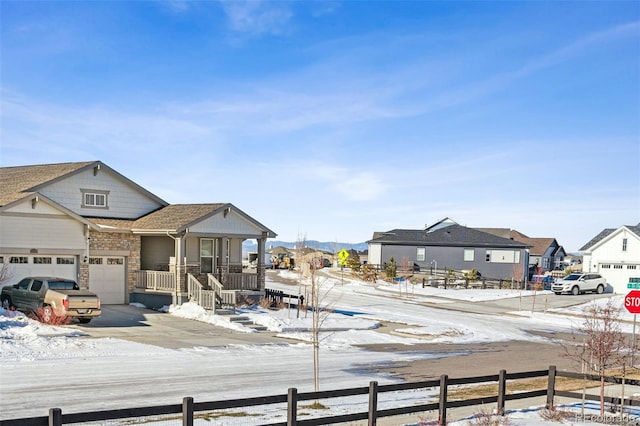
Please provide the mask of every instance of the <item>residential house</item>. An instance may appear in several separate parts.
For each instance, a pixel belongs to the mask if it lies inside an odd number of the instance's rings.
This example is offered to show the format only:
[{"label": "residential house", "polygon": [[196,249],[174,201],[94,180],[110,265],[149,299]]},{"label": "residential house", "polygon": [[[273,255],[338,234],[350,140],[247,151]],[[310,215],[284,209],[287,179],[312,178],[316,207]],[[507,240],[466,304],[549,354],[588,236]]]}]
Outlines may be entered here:
[{"label": "residential house", "polygon": [[640,224],[633,226],[625,225],[618,228],[609,228],[602,231],[578,250],[583,255],[582,264],[583,272],[599,272],[613,288],[615,293],[625,294],[628,290],[629,277],[640,277]]},{"label": "residential house", "polygon": [[415,230],[397,229],[385,232],[376,232],[368,243],[368,260],[370,264],[383,266],[393,258],[399,267],[414,266],[424,270],[430,269],[463,271],[475,269],[484,277],[502,279],[512,279],[521,280],[525,279],[528,266],[527,250],[530,246],[521,242],[462,226],[448,217],[424,229]]},{"label": "residential house", "polygon": [[490,233],[501,237],[510,239],[524,243],[530,246],[529,251],[529,278],[535,274],[543,274],[550,271],[563,269],[566,253],[563,247],[559,244],[555,238],[533,238],[515,230],[507,228],[475,228],[481,231]]},{"label": "residential house", "polygon": [[260,259],[264,259],[266,239],[275,237],[275,233],[230,203],[171,205],[100,161],[90,161],[0,168],[0,261],[11,274],[9,285],[28,275],[49,275],[75,279],[81,286],[97,293],[104,304],[119,304],[140,301],[152,306],[198,299],[212,288],[219,302],[221,291],[264,291],[264,267],[251,274],[242,271],[242,242],[247,239],[257,239]]}]

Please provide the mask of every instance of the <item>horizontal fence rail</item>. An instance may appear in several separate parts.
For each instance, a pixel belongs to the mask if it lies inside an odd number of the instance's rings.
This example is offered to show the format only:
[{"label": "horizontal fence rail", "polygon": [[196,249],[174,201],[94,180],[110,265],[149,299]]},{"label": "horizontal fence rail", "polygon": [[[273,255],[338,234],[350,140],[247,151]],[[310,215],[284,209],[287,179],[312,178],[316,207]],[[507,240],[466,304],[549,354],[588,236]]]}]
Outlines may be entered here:
[{"label": "horizontal fence rail", "polygon": [[[450,378],[446,375],[442,375],[439,380],[381,385],[374,381],[370,382],[369,386],[316,392],[298,393],[296,388],[290,388],[286,395],[279,395],[195,403],[191,397],[185,397],[181,404],[65,414],[60,408],[50,408],[48,416],[1,420],[0,426],[60,426],[66,424],[156,416],[181,415],[183,426],[192,426],[196,413],[239,408],[281,404],[287,404],[287,418],[286,422],[268,423],[268,425],[295,426],[326,425],[367,420],[368,426],[375,426],[379,418],[438,411],[438,425],[447,424],[447,408],[453,408],[482,405],[490,403],[496,404],[497,415],[504,415],[506,401],[546,396],[546,408],[553,408],[555,396],[599,401],[599,395],[584,395],[580,393],[560,391],[555,389],[556,377],[564,377],[600,381],[599,376],[557,371],[554,365],[547,370],[541,370],[508,374],[504,369],[499,374],[462,378]],[[298,420],[299,402],[351,397],[368,396],[367,411]],[[430,398],[437,402],[383,409],[378,409],[378,397],[386,393],[402,391],[428,390],[435,388],[439,390],[439,396]],[[482,383],[498,384],[498,394],[489,396],[455,400],[448,399],[448,391],[451,386],[467,385]],[[540,377],[548,377],[546,388],[523,392],[507,392],[508,385],[513,381]],[[606,397],[606,403],[636,407],[640,406],[640,399]],[[622,379],[607,377],[605,382],[620,384]],[[640,380],[625,380],[626,384],[639,386]]]}]

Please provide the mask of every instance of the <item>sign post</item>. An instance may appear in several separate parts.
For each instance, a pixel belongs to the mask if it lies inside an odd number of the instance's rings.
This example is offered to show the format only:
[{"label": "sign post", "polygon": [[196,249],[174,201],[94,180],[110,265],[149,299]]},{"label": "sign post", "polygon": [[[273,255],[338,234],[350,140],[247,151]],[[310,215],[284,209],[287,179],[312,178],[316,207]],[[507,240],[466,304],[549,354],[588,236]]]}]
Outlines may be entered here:
[{"label": "sign post", "polygon": [[624,301],[624,305],[628,312],[634,314],[632,345],[632,349],[631,366],[635,365],[634,364],[634,357],[636,342],[636,324],[637,314],[640,313],[640,290],[632,290],[625,296]]}]

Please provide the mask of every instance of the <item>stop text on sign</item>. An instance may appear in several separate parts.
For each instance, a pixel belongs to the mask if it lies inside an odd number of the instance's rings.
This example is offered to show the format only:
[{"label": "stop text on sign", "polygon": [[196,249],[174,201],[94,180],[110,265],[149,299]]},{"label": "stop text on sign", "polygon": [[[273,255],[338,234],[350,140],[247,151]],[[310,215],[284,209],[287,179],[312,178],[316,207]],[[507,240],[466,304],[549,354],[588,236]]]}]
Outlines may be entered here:
[{"label": "stop text on sign", "polygon": [[625,308],[631,313],[636,314],[640,313],[640,291],[637,290],[633,290],[626,295],[624,301]]}]

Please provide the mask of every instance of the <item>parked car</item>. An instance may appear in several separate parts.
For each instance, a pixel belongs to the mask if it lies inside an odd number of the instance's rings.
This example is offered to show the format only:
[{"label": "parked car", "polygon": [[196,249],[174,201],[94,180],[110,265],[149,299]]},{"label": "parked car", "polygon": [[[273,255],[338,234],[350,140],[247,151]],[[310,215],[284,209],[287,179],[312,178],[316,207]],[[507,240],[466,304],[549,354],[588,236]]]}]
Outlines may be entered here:
[{"label": "parked car", "polygon": [[607,286],[606,279],[599,274],[593,273],[572,273],[556,281],[552,286],[552,291],[558,295],[565,293],[576,295],[590,291],[594,292],[598,294],[602,294]]},{"label": "parked car", "polygon": [[52,277],[28,277],[23,279],[15,285],[3,287],[0,296],[2,307],[6,309],[14,308],[27,312],[34,312],[42,310],[42,322],[51,323],[55,317],[69,317],[76,318],[82,323],[88,323],[93,318],[101,315],[100,301],[97,295],[87,290],[81,290],[76,282],[68,279]]}]

